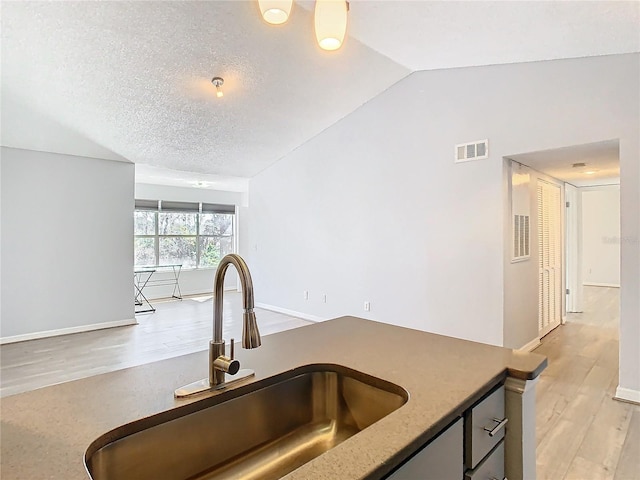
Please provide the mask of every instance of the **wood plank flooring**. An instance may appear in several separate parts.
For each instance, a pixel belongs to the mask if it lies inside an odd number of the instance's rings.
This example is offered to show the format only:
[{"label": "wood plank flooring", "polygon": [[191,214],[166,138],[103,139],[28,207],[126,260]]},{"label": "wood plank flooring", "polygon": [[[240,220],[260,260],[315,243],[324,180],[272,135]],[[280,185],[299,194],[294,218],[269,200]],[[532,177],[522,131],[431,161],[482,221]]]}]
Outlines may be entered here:
[{"label": "wood plank flooring", "polygon": [[584,314],[569,314],[565,325],[559,327],[544,338],[541,346],[534,351],[548,356],[549,366],[541,375],[537,390],[537,467],[538,479],[545,480],[636,480],[640,479],[640,406],[613,400],[618,381],[618,347],[619,289],[600,287],[585,287]]},{"label": "wood plank flooring", "polygon": [[[213,303],[211,295],[186,298],[181,301],[153,302],[157,312],[137,315],[138,325],[107,329],[4,345],[0,347],[0,397],[11,395],[47,386],[208,349],[208,342],[212,338],[213,322]],[[224,298],[224,325],[223,338],[241,340],[242,322],[242,296],[236,292],[226,292]],[[307,325],[311,322],[266,310],[255,308],[261,336]]]},{"label": "wood plank flooring", "polygon": [[[567,323],[546,336],[536,351],[549,357],[549,367],[542,373],[537,390],[537,440],[538,478],[558,480],[640,480],[640,406],[612,400],[617,385],[618,355],[618,288],[587,287],[585,293],[585,313],[569,315]],[[154,302],[157,312],[138,316],[139,325],[0,346],[0,396],[6,396],[54,384],[206,349],[212,332],[212,301],[210,295],[165,303]],[[256,308],[260,330],[263,335],[306,325],[310,322]],[[241,338],[241,296],[228,291],[225,295],[225,338]]]}]

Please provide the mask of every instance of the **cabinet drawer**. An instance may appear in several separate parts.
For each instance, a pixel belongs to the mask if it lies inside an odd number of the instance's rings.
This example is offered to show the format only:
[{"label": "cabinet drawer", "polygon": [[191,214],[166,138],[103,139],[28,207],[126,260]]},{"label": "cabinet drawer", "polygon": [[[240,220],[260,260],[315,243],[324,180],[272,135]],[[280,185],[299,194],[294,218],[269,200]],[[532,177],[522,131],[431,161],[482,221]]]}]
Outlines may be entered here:
[{"label": "cabinet drawer", "polygon": [[494,450],[473,470],[467,470],[464,479],[467,480],[503,480],[505,471],[504,462],[504,440],[502,440]]},{"label": "cabinet drawer", "polygon": [[390,475],[386,480],[428,480],[459,479],[463,478],[463,420],[459,419],[432,441],[419,451],[397,470]]},{"label": "cabinet drawer", "polygon": [[505,412],[505,407],[504,386],[501,386],[487,397],[468,411],[465,415],[465,466],[469,469],[474,469],[485,456],[504,438],[506,421]]}]

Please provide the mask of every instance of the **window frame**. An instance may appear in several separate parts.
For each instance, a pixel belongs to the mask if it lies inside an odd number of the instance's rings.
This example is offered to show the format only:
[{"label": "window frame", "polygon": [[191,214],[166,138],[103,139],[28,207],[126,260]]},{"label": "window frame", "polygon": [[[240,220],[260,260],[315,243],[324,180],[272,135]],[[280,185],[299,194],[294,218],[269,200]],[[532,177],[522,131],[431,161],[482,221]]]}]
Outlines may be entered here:
[{"label": "window frame", "polygon": [[[150,238],[154,240],[154,247],[155,265],[159,265],[160,257],[160,238],[194,238],[196,253],[194,266],[182,267],[187,270],[208,269],[217,268],[218,264],[209,266],[200,266],[201,260],[201,238],[231,238],[232,252],[235,253],[237,249],[237,218],[235,206],[227,205],[223,206],[228,211],[216,211],[212,209],[210,204],[198,203],[198,209],[188,209],[182,210],[178,209],[162,210],[162,201],[158,202],[159,207],[153,208],[148,208],[148,201],[144,200],[140,202],[147,202],[147,207],[134,207],[134,216],[136,211],[153,212],[154,224],[154,234],[136,234],[134,228],[134,241],[137,239],[146,239]],[[186,213],[195,214],[196,225],[195,226],[195,234],[160,234],[159,229],[159,213]],[[201,215],[208,214],[231,215],[231,235],[209,235],[200,233]],[[207,204],[209,208],[205,211],[202,206]],[[136,204],[140,201],[136,200]]]}]

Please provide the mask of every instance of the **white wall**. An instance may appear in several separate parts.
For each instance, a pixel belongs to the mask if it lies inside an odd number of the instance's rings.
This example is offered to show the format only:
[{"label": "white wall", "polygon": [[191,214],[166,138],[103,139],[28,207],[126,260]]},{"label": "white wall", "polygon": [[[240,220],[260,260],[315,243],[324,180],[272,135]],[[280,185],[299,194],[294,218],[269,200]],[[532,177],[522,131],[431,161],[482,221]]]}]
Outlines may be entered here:
[{"label": "white wall", "polygon": [[[249,240],[245,247],[253,265],[257,301],[322,317],[350,314],[478,341],[519,347],[528,341],[511,335],[522,319],[504,316],[504,184],[503,157],[514,154],[620,138],[623,203],[623,237],[628,234],[626,275],[628,289],[638,296],[640,269],[638,237],[638,130],[638,54],[422,72],[412,74],[254,178],[250,183]],[[630,327],[630,344],[621,346],[624,365],[631,365],[640,344],[638,301],[623,296],[622,323]],[[485,138],[490,140],[490,159],[462,164],[453,164],[454,144]],[[640,390],[640,361],[620,376]],[[371,301],[371,313],[363,312],[362,301]],[[302,290],[310,291],[310,300],[303,300]]]},{"label": "white wall", "polygon": [[565,183],[565,198],[568,205],[565,216],[566,224],[565,260],[566,286],[569,292],[566,296],[566,312],[578,313],[583,311],[583,289],[582,256],[582,199],[580,189],[568,183]]},{"label": "white wall", "polygon": [[640,90],[636,87],[640,83],[638,72],[640,68],[640,61],[636,61],[633,69],[628,74],[630,79],[635,82],[636,86],[625,99],[629,110],[635,115],[628,119],[629,134],[620,143],[621,181],[620,185],[621,235],[621,265],[620,280],[621,284],[620,317],[619,385],[615,394],[620,398],[640,403],[640,133]]},{"label": "white wall", "polygon": [[[181,187],[135,183],[135,199],[212,203],[241,206],[246,205],[248,200],[248,193],[215,190],[209,189]],[[180,289],[183,295],[187,295],[212,293],[215,273],[216,268],[201,268],[199,269],[182,269],[179,279]],[[156,299],[170,297],[174,291],[172,286],[161,285],[153,286],[149,285],[144,291],[145,296],[150,299]],[[225,278],[225,290],[237,289],[237,276],[234,268],[230,267],[227,271]],[[173,278],[173,272],[167,271],[158,271],[152,275],[153,280],[169,280]],[[239,237],[240,231],[240,215],[236,216],[236,236]]]},{"label": "white wall", "polygon": [[0,328],[2,338],[31,335],[49,331],[73,331],[118,323],[134,323],[132,275],[133,251],[133,199],[134,164],[1,147],[2,184],[1,253],[2,318]]},{"label": "white wall", "polygon": [[200,188],[192,188],[140,183],[135,183],[135,198],[139,199],[162,200],[192,202],[198,202],[213,203],[231,205],[246,205],[248,201],[248,197],[247,193],[216,190]]},{"label": "white wall", "polygon": [[583,284],[588,285],[620,287],[620,191],[619,186],[608,186],[595,189],[581,188],[582,206]]}]

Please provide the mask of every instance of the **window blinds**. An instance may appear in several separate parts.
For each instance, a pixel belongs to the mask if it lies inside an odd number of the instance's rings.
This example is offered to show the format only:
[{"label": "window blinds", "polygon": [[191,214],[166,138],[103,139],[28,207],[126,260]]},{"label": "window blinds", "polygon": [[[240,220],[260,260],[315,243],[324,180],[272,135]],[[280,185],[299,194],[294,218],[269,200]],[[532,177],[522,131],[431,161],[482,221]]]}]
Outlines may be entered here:
[{"label": "window blinds", "polygon": [[220,213],[235,214],[235,206],[233,205],[216,204],[202,203],[202,213]]},{"label": "window blinds", "polygon": [[135,210],[146,210],[157,211],[158,209],[158,200],[135,199]]},{"label": "window blinds", "polygon": [[135,210],[161,211],[182,212],[197,212],[208,213],[231,214],[235,214],[235,205],[219,204],[191,202],[165,201],[139,199],[135,199]]},{"label": "window blinds", "polygon": [[186,212],[199,212],[199,203],[193,202],[188,202],[166,201],[162,200],[160,206],[161,204],[161,211]]}]

